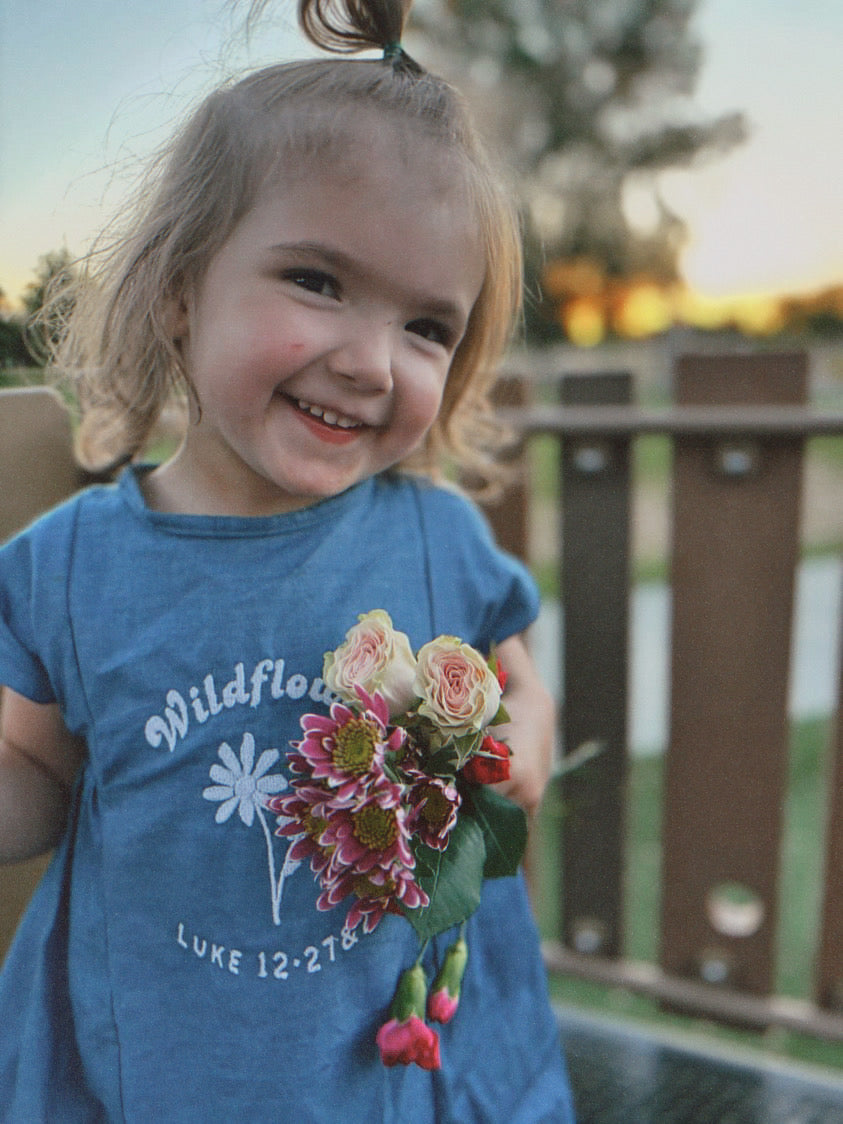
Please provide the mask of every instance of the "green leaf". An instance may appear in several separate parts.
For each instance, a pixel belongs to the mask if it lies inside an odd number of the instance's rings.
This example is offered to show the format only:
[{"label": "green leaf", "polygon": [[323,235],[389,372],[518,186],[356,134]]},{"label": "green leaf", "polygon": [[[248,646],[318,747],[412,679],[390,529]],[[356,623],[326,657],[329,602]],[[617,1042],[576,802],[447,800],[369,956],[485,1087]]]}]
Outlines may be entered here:
[{"label": "green leaf", "polygon": [[424,760],[424,771],[430,775],[453,777],[458,769],[457,758],[452,747],[450,745],[426,756]]},{"label": "green leaf", "polygon": [[476,731],[454,738],[452,743],[457,753],[457,768],[460,769],[464,766],[481,745],[484,736],[482,731]]},{"label": "green leaf", "polygon": [[479,825],[472,817],[462,816],[452,832],[447,849],[441,852],[423,845],[418,847],[416,853],[416,880],[429,896],[431,902],[426,908],[404,909],[405,915],[423,941],[467,919],[479,906],[485,859],[484,835]]},{"label": "green leaf", "polygon": [[505,705],[501,703],[494,717],[489,725],[493,727],[505,724],[511,721],[510,715],[506,709]]},{"label": "green leaf", "polygon": [[472,787],[470,797],[473,815],[481,829],[484,839],[486,858],[483,875],[488,878],[513,876],[518,870],[527,842],[527,817],[523,810],[490,787],[485,785]]}]

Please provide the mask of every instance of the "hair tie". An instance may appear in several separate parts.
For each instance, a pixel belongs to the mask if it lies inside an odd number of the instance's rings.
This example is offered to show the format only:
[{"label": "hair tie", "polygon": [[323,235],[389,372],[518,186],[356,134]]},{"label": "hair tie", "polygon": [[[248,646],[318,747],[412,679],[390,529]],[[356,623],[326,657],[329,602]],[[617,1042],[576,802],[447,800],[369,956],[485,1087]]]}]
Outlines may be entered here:
[{"label": "hair tie", "polygon": [[396,73],[419,75],[423,74],[423,69],[412,57],[408,55],[399,41],[395,41],[384,44],[382,61],[390,64]]}]

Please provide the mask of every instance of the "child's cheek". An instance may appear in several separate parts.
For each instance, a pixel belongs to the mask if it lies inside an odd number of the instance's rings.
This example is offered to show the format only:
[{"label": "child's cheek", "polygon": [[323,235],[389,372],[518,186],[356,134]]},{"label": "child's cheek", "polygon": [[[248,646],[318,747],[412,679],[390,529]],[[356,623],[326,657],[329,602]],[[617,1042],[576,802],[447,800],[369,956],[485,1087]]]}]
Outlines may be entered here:
[{"label": "child's cheek", "polygon": [[301,361],[305,350],[305,343],[301,340],[292,340],[285,338],[280,332],[263,330],[254,336],[250,350],[252,363],[254,370],[274,379],[281,378],[295,369]]}]

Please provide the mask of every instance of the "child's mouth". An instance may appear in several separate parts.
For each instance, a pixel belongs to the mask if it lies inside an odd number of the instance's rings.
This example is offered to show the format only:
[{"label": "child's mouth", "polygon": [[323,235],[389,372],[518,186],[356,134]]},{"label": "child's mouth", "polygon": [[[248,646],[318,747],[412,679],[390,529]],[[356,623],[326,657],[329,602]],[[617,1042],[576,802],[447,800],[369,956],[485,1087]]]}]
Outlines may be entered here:
[{"label": "child's mouth", "polygon": [[362,428],[359,421],[326,408],[313,404],[301,399],[294,399],[295,404],[299,411],[308,417],[332,429],[347,432]]},{"label": "child's mouth", "polygon": [[302,399],[288,397],[288,401],[310,433],[324,443],[335,446],[345,445],[355,442],[364,431],[364,423],[325,407],[314,404]]}]

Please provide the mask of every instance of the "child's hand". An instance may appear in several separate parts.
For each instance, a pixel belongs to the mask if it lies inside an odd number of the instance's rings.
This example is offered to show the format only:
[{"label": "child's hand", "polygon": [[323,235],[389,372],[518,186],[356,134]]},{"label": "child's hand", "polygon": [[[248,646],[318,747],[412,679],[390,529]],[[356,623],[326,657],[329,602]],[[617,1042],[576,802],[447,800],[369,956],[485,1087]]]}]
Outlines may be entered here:
[{"label": "child's hand", "polygon": [[512,721],[493,730],[494,735],[507,743],[512,750],[510,779],[496,787],[506,796],[520,805],[529,813],[534,813],[539,806],[551,773],[555,727],[555,704],[550,694],[544,686],[522,636],[515,635],[497,645],[496,653],[508,677],[503,703]]},{"label": "child's hand", "polygon": [[69,733],[55,704],[37,704],[5,687],[0,702],[0,863],[21,860],[47,851],[59,841],[65,826],[74,778],[84,754],[84,744]]}]

